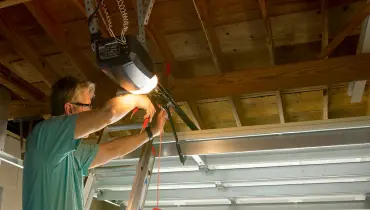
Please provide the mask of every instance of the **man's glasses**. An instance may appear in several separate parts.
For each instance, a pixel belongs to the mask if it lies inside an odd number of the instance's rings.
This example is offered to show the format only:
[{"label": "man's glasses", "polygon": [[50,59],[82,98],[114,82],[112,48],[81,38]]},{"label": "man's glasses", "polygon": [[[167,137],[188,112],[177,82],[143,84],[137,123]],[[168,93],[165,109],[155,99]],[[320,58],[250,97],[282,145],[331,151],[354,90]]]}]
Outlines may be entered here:
[{"label": "man's glasses", "polygon": [[76,102],[71,102],[71,104],[84,107],[92,109],[92,104],[87,104]]}]

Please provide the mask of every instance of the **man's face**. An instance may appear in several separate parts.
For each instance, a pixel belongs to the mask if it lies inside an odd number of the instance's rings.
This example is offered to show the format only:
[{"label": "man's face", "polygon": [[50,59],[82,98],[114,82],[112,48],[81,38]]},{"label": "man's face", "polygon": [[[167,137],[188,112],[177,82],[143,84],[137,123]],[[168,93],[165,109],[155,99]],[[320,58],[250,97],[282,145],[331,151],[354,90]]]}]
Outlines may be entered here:
[{"label": "man's face", "polygon": [[65,104],[65,114],[69,115],[73,114],[77,114],[82,112],[91,110],[91,107],[89,106],[85,106],[91,104],[91,98],[90,93],[88,88],[83,88],[85,89],[80,89],[76,97],[70,102]]}]

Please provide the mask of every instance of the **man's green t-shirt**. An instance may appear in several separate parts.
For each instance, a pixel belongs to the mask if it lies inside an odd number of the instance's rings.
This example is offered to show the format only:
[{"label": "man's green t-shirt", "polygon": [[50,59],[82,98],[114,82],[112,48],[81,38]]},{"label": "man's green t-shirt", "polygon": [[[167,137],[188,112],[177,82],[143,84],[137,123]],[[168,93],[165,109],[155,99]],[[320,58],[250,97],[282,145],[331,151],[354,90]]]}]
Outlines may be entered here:
[{"label": "man's green t-shirt", "polygon": [[69,116],[58,116],[42,122],[37,125],[27,139],[23,176],[23,210],[83,210],[83,176],[87,175],[89,167],[97,153],[98,147],[97,145],[82,144],[80,140],[74,139],[74,135],[76,123],[77,115]]}]

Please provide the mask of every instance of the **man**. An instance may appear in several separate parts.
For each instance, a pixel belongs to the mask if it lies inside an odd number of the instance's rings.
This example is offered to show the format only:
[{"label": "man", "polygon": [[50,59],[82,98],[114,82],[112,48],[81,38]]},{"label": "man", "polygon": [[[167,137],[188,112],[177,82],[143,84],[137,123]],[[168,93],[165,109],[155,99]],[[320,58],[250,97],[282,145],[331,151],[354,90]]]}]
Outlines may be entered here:
[{"label": "man", "polygon": [[[143,132],[139,134],[115,139],[109,142],[98,145],[90,145],[81,143],[81,139],[119,120],[136,107],[146,110],[146,116],[152,117],[155,112],[154,106],[146,96],[140,95],[127,95],[115,97],[107,102],[103,108],[91,110],[91,100],[94,95],[95,87],[93,83],[78,80],[71,77],[65,77],[57,82],[53,87],[51,97],[51,118],[38,124],[27,139],[23,177],[23,210],[83,210],[83,176],[87,175],[89,169],[102,165],[113,159],[121,157],[135,150],[148,141],[150,132]],[[155,126],[151,130],[153,136],[157,136],[162,132],[166,119],[166,113],[162,111],[158,114]]]}]

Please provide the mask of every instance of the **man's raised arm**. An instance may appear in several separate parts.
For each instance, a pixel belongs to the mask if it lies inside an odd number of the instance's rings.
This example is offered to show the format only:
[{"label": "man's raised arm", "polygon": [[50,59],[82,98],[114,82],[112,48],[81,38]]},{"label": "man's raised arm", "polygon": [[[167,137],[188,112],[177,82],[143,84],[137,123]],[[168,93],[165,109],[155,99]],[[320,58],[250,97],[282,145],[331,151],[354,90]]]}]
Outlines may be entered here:
[{"label": "man's raised arm", "polygon": [[146,110],[146,117],[154,117],[155,109],[149,98],[143,95],[136,95],[130,94],[113,98],[107,102],[103,108],[93,110],[79,113],[77,118],[74,137],[77,139],[84,137],[101,129],[119,120],[136,107],[141,108]]},{"label": "man's raised arm", "polygon": [[[106,142],[99,145],[98,152],[90,166],[92,168],[102,165],[114,159],[125,156],[135,150],[141,146],[149,140],[148,134],[146,132],[142,132],[142,133],[134,135],[122,137],[117,138],[109,142]],[[161,110],[157,117],[155,126],[151,129],[154,137],[159,135],[163,130],[163,128],[167,119],[167,115],[165,111]]]}]

